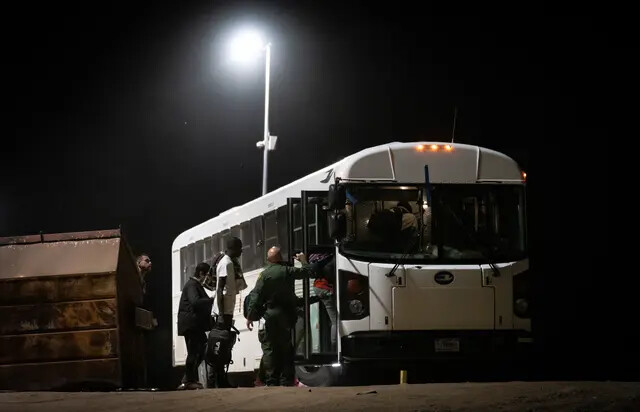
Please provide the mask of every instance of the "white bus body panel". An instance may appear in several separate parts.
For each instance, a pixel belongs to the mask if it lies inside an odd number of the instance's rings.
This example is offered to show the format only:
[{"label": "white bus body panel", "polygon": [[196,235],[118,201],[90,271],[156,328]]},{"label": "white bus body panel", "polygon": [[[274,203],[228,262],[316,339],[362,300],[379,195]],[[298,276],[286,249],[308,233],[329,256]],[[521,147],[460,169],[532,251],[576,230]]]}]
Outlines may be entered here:
[{"label": "white bus body panel", "polygon": [[482,286],[482,275],[479,266],[456,269],[445,269],[454,276],[453,283],[446,285],[437,284],[434,279],[434,274],[443,271],[439,268],[420,269],[413,266],[407,266],[395,277],[401,282],[392,288],[393,330],[443,330],[447,329],[456,330],[481,330],[494,329],[494,288]]},{"label": "white bus body panel", "polygon": [[[368,273],[371,293],[370,298],[370,331],[397,330],[498,329],[517,329],[531,331],[531,320],[517,317],[513,312],[513,276],[526,271],[529,266],[528,259],[516,262],[496,264],[501,276],[496,277],[489,265],[400,265],[393,277],[385,277],[394,266],[390,264],[370,264]],[[454,274],[454,281],[448,285],[440,285],[434,282],[435,273],[446,271]],[[356,272],[352,269],[366,264],[342,257],[338,261],[341,269]],[[344,336],[358,329],[343,326],[340,330]],[[401,282],[405,287],[398,285],[398,278],[402,278]],[[345,321],[349,324],[360,321]],[[349,266],[344,266],[347,260]],[[363,270],[360,274],[365,275]]]}]

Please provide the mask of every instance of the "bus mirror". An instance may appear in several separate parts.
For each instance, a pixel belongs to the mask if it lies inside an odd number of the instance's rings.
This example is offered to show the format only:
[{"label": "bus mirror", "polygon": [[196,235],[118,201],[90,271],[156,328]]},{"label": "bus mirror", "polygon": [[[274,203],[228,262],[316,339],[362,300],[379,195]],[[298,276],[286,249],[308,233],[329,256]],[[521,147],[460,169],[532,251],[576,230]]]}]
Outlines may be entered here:
[{"label": "bus mirror", "polygon": [[329,209],[334,210],[340,210],[345,207],[346,199],[346,191],[345,186],[332,184],[329,188],[328,195],[328,205]]},{"label": "bus mirror", "polygon": [[329,232],[331,238],[335,240],[339,240],[343,239],[346,235],[346,217],[344,213],[339,212],[331,213],[329,221]]}]

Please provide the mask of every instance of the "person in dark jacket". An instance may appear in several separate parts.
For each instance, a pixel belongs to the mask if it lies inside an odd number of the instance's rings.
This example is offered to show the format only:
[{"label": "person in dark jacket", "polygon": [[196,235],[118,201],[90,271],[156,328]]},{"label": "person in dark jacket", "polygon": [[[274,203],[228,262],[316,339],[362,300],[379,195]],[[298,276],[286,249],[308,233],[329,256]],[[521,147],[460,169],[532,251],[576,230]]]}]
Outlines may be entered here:
[{"label": "person in dark jacket", "polygon": [[[146,376],[145,378],[146,386],[156,386],[158,381],[159,372],[157,366],[158,348],[156,344],[157,338],[157,329],[158,323],[154,313],[154,303],[153,288],[148,288],[152,266],[152,262],[148,253],[140,253],[136,259],[136,265],[142,288],[142,303],[140,308],[145,310],[139,312],[147,315],[151,322],[145,322],[145,326],[141,326],[143,334],[146,370]],[[151,281],[152,285],[155,282]]]},{"label": "person in dark jacket", "polygon": [[213,299],[208,296],[202,285],[205,280],[210,268],[209,264],[202,262],[197,265],[194,274],[186,283],[183,288],[180,300],[178,314],[178,336],[184,336],[187,348],[187,357],[185,367],[185,374],[179,389],[202,389],[203,387],[198,378],[198,367],[204,359],[206,343],[207,342],[206,331],[210,330]]}]

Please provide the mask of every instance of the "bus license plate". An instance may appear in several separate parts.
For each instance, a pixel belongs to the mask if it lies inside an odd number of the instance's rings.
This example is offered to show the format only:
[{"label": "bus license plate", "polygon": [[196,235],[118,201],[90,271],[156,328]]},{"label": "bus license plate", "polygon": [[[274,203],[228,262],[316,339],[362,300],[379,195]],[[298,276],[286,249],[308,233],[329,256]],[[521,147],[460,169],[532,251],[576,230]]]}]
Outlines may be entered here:
[{"label": "bus license plate", "polygon": [[435,339],[435,352],[460,352],[460,343],[458,338],[447,338],[443,339]]}]

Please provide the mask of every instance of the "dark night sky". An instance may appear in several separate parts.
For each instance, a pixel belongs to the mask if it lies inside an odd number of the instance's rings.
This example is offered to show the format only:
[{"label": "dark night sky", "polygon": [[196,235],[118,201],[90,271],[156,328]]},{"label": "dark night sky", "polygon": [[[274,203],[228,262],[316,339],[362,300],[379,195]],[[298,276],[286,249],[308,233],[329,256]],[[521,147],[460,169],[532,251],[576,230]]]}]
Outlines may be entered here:
[{"label": "dark night sky", "polygon": [[[134,250],[148,250],[154,260],[154,303],[164,325],[158,333],[162,361],[168,365],[170,346],[170,245],[179,232],[260,195],[262,158],[254,143],[263,137],[264,70],[261,62],[247,71],[226,65],[222,48],[231,28],[246,21],[261,25],[272,40],[271,132],[279,136],[278,150],[271,153],[269,188],[276,188],[363,148],[392,141],[449,140],[454,106],[460,109],[455,141],[490,147],[512,156],[529,174],[529,214],[531,262],[538,275],[539,301],[537,327],[541,353],[574,362],[560,371],[585,371],[584,362],[574,349],[576,345],[596,360],[598,377],[614,376],[612,367],[621,353],[634,355],[631,346],[622,342],[631,332],[621,332],[622,316],[611,286],[600,283],[603,267],[593,264],[593,239],[601,245],[602,256],[608,256],[608,151],[588,144],[587,135],[608,135],[589,99],[604,96],[604,81],[600,81],[605,62],[592,57],[606,54],[609,40],[603,27],[593,18],[537,8],[457,9],[458,16],[446,16],[435,2],[423,7],[385,3],[376,8],[365,2],[293,2],[284,3],[210,2],[163,5],[102,4],[100,9],[29,4],[4,14],[13,24],[3,25],[3,95],[5,102],[1,164],[4,175],[0,185],[0,236],[105,229],[122,225]],[[593,154],[602,162],[594,173]]]}]

